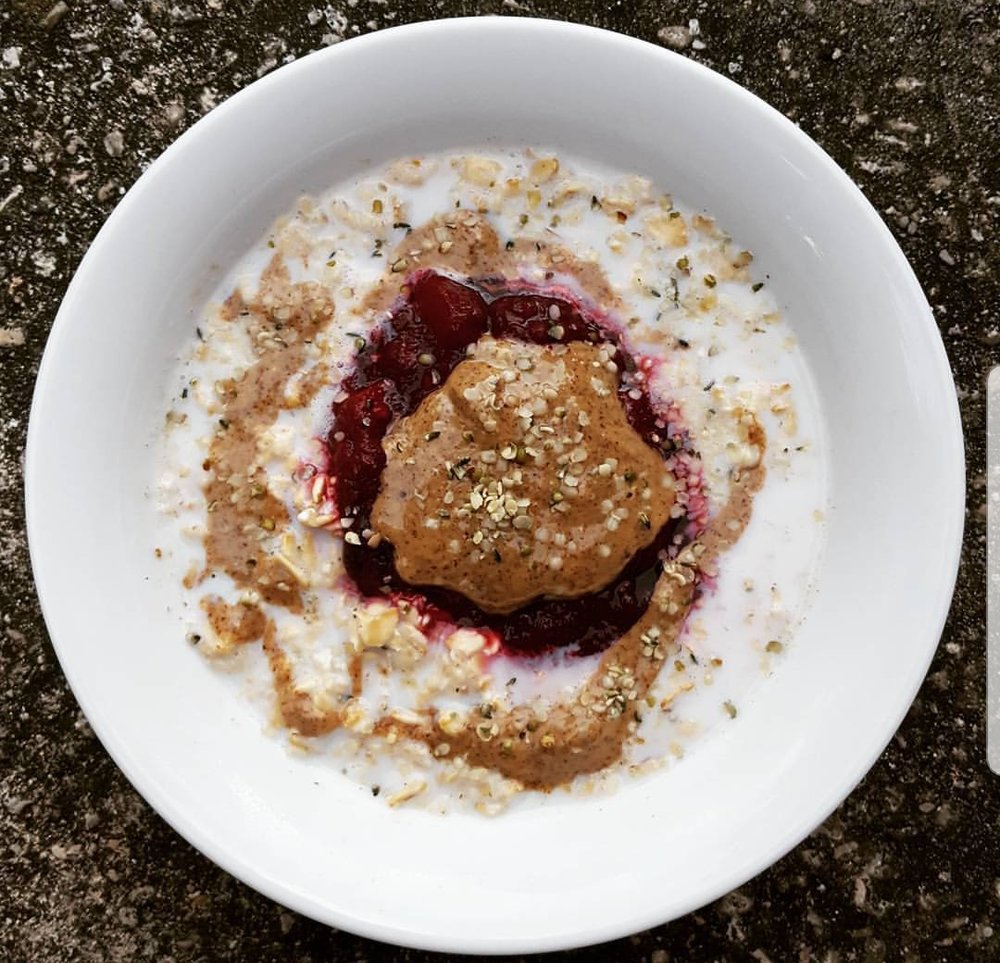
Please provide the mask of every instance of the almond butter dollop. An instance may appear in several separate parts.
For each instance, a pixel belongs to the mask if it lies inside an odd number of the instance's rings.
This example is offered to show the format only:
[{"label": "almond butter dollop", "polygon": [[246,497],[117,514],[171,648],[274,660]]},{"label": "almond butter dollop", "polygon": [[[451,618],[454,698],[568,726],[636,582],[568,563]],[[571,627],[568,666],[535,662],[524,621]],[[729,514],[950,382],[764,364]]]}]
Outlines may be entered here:
[{"label": "almond butter dollop", "polygon": [[617,372],[607,347],[583,342],[545,346],[483,338],[471,356],[456,367],[440,390],[428,396],[410,416],[400,419],[382,442],[388,460],[372,515],[373,527],[394,545],[397,571],[411,584],[440,586],[460,592],[488,613],[508,613],[539,597],[574,597],[599,590],[612,581],[636,551],[649,544],[670,515],[675,500],[674,481],[659,455],[631,428],[617,394]]}]

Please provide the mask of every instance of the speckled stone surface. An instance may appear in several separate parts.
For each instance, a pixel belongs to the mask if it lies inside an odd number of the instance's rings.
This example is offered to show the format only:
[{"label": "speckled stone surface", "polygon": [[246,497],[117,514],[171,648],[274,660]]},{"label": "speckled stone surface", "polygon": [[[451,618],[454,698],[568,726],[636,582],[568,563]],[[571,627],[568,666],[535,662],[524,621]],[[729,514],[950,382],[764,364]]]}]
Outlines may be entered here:
[{"label": "speckled stone surface", "polygon": [[[0,3],[0,883],[0,961],[314,961],[423,959],[430,956],[374,944],[301,918],[236,882],[188,846],[138,797],[92,735],[57,666],[34,596],[23,527],[20,465],[34,376],[59,299],[88,244],[125,189],[177,135],[227,96],[274,68],[319,47],[407,20],[476,13],[568,17],[663,43],[732,77],[791,116],[855,177],[894,232],[928,293],[955,372],[967,432],[969,494],[965,554],[950,622],[926,683],[895,739],[867,778],[825,825],[774,867],[703,911],[628,940],[565,955],[575,960],[710,961],[1000,961],[1000,785],[985,763],[984,598],[985,573],[984,378],[1000,357],[1000,261],[996,239],[1000,213],[998,93],[1000,14],[997,4],[972,0],[713,0],[706,2],[591,0],[334,0],[321,6],[316,0],[6,0]],[[72,465],[67,465],[67,497],[72,497]]]}]

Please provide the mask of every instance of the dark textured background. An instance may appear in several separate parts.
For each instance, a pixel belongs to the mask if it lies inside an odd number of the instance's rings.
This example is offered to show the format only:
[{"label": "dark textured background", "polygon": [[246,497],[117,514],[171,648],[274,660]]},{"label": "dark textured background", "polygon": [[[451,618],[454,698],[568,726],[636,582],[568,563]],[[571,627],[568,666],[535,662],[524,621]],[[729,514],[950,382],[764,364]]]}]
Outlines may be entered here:
[{"label": "dark textured background", "polygon": [[[935,312],[958,383],[968,441],[969,491],[965,553],[951,619],[927,681],[901,729],[867,779],[817,832],[771,870],[704,910],[646,934],[566,956],[578,960],[783,961],[1000,960],[1000,788],[985,766],[984,598],[985,568],[984,376],[1000,356],[998,217],[998,5],[974,0],[728,1],[502,0],[335,0],[323,6],[301,0],[66,0],[0,0],[0,618],[0,960],[316,961],[426,959],[317,925],[268,901],[224,874],[173,833],[132,790],[88,729],[58,669],[34,596],[23,530],[20,461],[34,376],[59,299],[86,247],[125,189],[178,134],[224,98],[270,70],[314,49],[403,21],[477,12],[570,17],[662,43],[731,76],[791,116],[857,180],[888,223],[916,269]],[[72,465],[67,465],[67,497],[72,497]]]}]

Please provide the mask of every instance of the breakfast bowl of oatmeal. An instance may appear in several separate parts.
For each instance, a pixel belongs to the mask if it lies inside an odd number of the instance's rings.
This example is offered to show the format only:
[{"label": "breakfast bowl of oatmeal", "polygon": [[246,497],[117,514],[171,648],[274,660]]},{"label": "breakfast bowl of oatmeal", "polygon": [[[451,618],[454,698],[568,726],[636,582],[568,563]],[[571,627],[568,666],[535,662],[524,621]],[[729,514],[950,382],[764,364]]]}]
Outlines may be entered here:
[{"label": "breakfast bowl of oatmeal", "polygon": [[[29,435],[27,498],[32,555],[45,615],[66,674],[97,734],[146,799],[199,849],[265,894],[320,920],[394,943],[471,952],[521,952],[593,943],[671,919],[737,886],[788,850],[843,798],[889,740],[925,672],[950,600],[961,528],[962,461],[954,389],[928,308],[899,249],[847,177],[794,126],[731,83],[670,53],[599,31],[545,22],[473,20],[400,28],[302,59],[237,95],[184,135],[129,192],[85,259],[60,312],[41,370]],[[386,58],[422,80],[418,104],[370,65]],[[492,79],[474,67],[485,53],[516,50],[523,69]],[[66,462],[76,466],[74,499],[57,494]]]}]

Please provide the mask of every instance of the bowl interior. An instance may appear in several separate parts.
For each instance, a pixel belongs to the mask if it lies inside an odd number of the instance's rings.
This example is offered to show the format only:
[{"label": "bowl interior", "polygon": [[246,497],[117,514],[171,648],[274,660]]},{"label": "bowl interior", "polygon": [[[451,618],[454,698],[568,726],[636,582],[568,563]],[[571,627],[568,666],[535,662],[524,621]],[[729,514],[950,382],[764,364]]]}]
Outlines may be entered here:
[{"label": "bowl interior", "polygon": [[[736,886],[788,850],[846,795],[888,741],[924,675],[950,601],[961,531],[962,453],[956,401],[946,358],[925,301],[901,253],[866,201],[824,153],[781,116],[725,79],[665,51],[599,31],[545,22],[479,19],[396,29],[313,55],[273,74],[217,109],[166,152],[121,203],[85,259],[60,312],[40,373],[29,437],[27,498],[31,549],[46,619],[69,681],[99,736],[146,798],[186,837],[229,870],[283,903],[325,921],[384,940],[458,951],[524,951],[595,942],[675,917]],[[638,172],[704,210],[755,252],[812,366],[828,428],[833,478],[827,550],[815,603],[786,661],[734,724],[669,772],[592,801],[555,796],[544,806],[495,820],[389,810],[326,767],[293,759],[261,733],[253,710],[227,697],[178,630],[175,587],[159,582],[153,556],[153,450],[169,371],[217,279],[295,198],[392,156],[485,143],[538,143]]]}]

